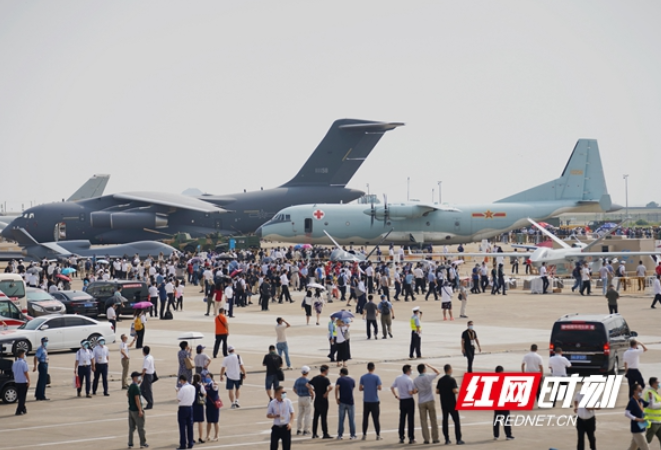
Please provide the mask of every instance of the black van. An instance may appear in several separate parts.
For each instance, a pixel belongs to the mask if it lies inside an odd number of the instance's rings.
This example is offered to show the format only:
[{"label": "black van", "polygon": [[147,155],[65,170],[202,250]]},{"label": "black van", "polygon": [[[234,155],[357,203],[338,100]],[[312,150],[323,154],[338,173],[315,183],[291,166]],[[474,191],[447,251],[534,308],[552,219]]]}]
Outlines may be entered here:
[{"label": "black van", "polygon": [[557,320],[554,324],[551,335],[549,349],[551,357],[555,355],[554,349],[558,347],[562,348],[563,354],[573,365],[567,369],[568,373],[589,374],[594,372],[615,374],[623,368],[623,354],[629,347],[630,340],[638,335],[630,329],[624,318],[618,314],[603,315],[599,314],[580,314],[576,313],[566,315]]},{"label": "black van", "polygon": [[122,286],[121,296],[126,299],[118,310],[118,315],[132,315],[134,312],[132,305],[138,302],[145,301],[149,301],[148,286],[146,282],[133,280],[108,280],[106,281],[100,280],[92,282],[88,286],[86,292],[98,301],[99,315],[106,315],[106,311],[117,289],[117,286]]}]

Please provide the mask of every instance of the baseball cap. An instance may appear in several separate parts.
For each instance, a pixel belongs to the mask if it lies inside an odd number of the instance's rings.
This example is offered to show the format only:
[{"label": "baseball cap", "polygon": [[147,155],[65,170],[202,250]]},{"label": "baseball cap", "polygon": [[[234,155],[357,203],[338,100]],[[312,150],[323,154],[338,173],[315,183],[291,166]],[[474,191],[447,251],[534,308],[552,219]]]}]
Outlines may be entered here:
[{"label": "baseball cap", "polygon": [[141,376],[141,374],[142,373],[135,371],[131,373],[131,378],[133,378]]},{"label": "baseball cap", "polygon": [[206,348],[206,347],[202,345],[198,345],[197,347],[197,351],[200,351]]},{"label": "baseball cap", "polygon": [[417,306],[413,308],[412,311],[415,312],[420,310],[420,307],[417,307]]},{"label": "baseball cap", "polygon": [[228,345],[228,352],[231,352],[235,350],[234,346],[230,345],[229,347]]},{"label": "baseball cap", "polygon": [[302,366],[301,369],[301,373],[306,374],[310,372],[310,368],[307,366]]},{"label": "baseball cap", "polygon": [[386,296],[382,294],[380,297],[381,299],[385,299],[386,297]]},{"label": "baseball cap", "polygon": [[42,337],[41,340],[41,342],[48,342],[49,340],[49,338],[47,337]]}]

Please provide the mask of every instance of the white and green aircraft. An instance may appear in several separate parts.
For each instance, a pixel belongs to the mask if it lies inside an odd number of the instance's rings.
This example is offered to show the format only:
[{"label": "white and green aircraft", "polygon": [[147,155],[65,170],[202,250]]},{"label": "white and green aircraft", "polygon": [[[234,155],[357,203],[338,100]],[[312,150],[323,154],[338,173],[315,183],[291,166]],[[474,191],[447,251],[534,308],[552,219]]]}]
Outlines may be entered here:
[{"label": "white and green aircraft", "polygon": [[474,205],[450,205],[417,202],[373,204],[311,204],[288,207],[282,210],[256,231],[265,240],[296,243],[330,244],[329,235],[342,245],[373,245],[382,243],[407,244],[454,244],[480,241],[528,224],[528,217],[540,221],[568,212],[600,212],[621,209],[613,206],[606,185],[597,142],[592,139],[579,139],[560,178],[513,195],[490,204]]}]

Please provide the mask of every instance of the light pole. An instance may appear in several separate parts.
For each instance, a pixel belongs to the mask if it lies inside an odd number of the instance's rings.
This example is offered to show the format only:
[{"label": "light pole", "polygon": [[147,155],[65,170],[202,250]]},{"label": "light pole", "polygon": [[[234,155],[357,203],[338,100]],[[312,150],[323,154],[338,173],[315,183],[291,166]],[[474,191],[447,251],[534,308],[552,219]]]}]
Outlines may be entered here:
[{"label": "light pole", "polygon": [[435,189],[433,187],[432,190],[432,203],[434,202],[435,192],[434,193]]},{"label": "light pole", "polygon": [[625,181],[625,212],[625,217],[627,217],[629,216],[628,205],[628,179],[629,175],[624,173],[623,178]]},{"label": "light pole", "polygon": [[407,202],[409,201],[410,197],[410,177],[407,177]]},{"label": "light pole", "polygon": [[367,188],[367,193],[368,199],[370,195],[369,184],[369,183],[366,184]]},{"label": "light pole", "polygon": [[441,197],[441,187],[442,181],[438,181],[437,183],[438,187],[439,199],[439,204],[443,203],[442,202]]}]

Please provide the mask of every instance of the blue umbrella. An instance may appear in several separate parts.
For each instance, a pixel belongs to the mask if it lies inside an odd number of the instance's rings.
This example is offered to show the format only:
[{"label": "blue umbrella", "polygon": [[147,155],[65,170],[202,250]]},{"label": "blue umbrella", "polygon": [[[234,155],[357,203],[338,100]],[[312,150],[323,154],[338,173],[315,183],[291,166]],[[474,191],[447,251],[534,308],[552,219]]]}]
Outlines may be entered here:
[{"label": "blue umbrella", "polygon": [[77,270],[73,268],[65,268],[61,270],[61,273],[64,275],[69,275],[69,274],[77,272]]},{"label": "blue umbrella", "polygon": [[351,321],[352,318],[353,320],[354,314],[349,311],[342,310],[334,313],[330,317],[334,319],[339,319],[345,322]]},{"label": "blue umbrella", "polygon": [[298,250],[302,248],[302,244],[296,244],[294,247],[295,250]]}]

